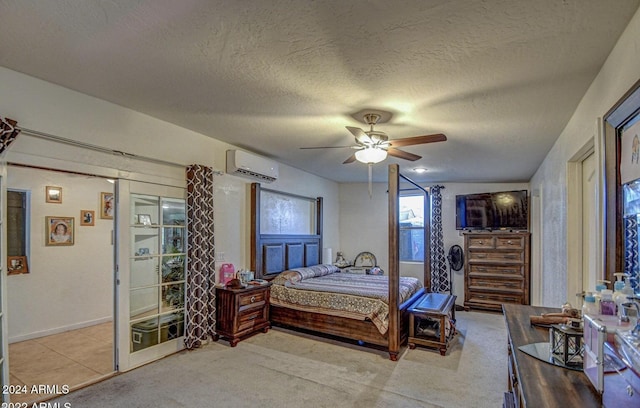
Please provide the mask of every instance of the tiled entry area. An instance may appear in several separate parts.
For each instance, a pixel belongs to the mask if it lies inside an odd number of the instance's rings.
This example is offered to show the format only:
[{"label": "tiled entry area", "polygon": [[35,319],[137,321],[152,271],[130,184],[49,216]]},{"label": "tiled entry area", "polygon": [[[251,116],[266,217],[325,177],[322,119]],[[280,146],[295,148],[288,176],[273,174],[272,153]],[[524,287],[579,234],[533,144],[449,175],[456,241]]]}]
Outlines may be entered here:
[{"label": "tiled entry area", "polygon": [[[113,322],[106,322],[101,324],[35,339],[9,344],[9,368],[11,385],[26,385],[29,389],[33,385],[61,386],[66,385],[72,390],[87,383],[90,383],[113,373]],[[45,399],[46,395],[14,395],[10,396],[12,402],[27,402]]]}]

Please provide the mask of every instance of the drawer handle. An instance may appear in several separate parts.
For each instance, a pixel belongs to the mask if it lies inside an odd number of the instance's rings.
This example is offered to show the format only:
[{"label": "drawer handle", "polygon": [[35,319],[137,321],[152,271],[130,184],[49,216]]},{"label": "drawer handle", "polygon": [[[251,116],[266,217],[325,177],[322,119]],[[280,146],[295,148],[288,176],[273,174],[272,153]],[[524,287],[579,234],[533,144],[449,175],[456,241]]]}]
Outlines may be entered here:
[{"label": "drawer handle", "polygon": [[476,257],[479,258],[485,258],[488,256],[485,254],[476,254]]},{"label": "drawer handle", "polygon": [[482,241],[478,241],[479,246],[480,245],[484,245],[484,242]]},{"label": "drawer handle", "polygon": [[255,302],[255,296],[253,296],[250,298],[250,302],[253,303]]},{"label": "drawer handle", "polygon": [[507,243],[509,245],[513,245],[513,242],[510,240],[508,240]]},{"label": "drawer handle", "polygon": [[505,301],[515,302],[516,300],[515,298],[509,297],[505,297],[505,299],[504,297]]}]

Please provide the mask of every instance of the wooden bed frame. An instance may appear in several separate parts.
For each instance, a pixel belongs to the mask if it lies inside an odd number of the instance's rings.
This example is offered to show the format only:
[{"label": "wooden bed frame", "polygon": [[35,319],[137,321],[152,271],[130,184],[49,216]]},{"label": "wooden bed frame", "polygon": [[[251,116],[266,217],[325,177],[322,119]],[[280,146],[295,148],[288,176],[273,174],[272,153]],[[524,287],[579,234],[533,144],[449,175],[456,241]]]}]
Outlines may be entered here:
[{"label": "wooden bed frame", "polygon": [[[256,272],[256,277],[269,280],[284,270],[300,267],[306,267],[322,263],[322,197],[313,199],[260,188],[260,183],[252,183],[251,191],[251,269]],[[400,177],[425,193],[424,189],[400,174],[398,165],[392,164],[389,168],[389,189],[388,193],[389,207],[389,329],[383,336],[372,322],[302,311],[274,305],[270,305],[270,320],[273,324],[307,330],[385,347],[392,361],[397,361],[401,345],[407,341],[409,329],[409,315],[407,310],[425,291],[430,289],[430,267],[428,261],[424,262],[424,287],[404,303],[399,304],[399,216]],[[277,235],[260,233],[260,202],[261,190],[301,199],[316,200],[316,234],[306,235]],[[430,260],[429,241],[425,239],[425,260]],[[425,222],[425,238],[429,236],[429,222]],[[430,214],[428,200],[425,200],[425,215]],[[332,263],[329,258],[325,263]]]}]

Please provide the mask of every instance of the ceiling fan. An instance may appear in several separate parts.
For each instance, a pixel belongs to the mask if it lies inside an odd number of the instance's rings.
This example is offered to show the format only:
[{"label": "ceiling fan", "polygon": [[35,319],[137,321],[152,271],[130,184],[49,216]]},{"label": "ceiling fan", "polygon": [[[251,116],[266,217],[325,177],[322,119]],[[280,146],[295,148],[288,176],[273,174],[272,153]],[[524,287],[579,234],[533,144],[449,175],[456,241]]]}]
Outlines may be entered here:
[{"label": "ceiling fan", "polygon": [[400,147],[437,142],[448,140],[446,136],[440,133],[436,134],[426,135],[390,140],[385,132],[374,130],[374,127],[383,115],[377,112],[371,112],[363,114],[363,119],[366,124],[370,125],[370,131],[365,131],[356,127],[346,126],[347,130],[355,137],[355,145],[346,146],[304,147],[300,149],[347,148],[357,149],[357,151],[345,160],[343,164],[351,163],[357,161],[367,164],[373,164],[383,161],[388,155],[412,161],[420,160],[421,156],[398,149]]}]

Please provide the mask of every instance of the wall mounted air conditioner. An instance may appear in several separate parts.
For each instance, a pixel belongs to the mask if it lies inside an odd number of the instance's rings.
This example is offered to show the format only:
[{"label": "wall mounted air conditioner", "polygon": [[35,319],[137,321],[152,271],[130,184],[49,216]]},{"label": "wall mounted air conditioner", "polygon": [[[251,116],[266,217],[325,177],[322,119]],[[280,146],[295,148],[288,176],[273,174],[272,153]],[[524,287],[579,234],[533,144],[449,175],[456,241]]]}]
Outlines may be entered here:
[{"label": "wall mounted air conditioner", "polygon": [[279,171],[278,163],[262,157],[240,150],[227,150],[226,155],[226,173],[246,177],[265,182],[272,182],[277,180]]}]

